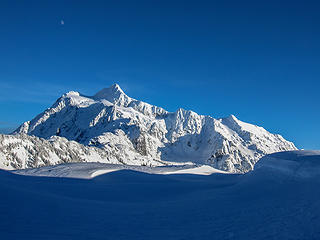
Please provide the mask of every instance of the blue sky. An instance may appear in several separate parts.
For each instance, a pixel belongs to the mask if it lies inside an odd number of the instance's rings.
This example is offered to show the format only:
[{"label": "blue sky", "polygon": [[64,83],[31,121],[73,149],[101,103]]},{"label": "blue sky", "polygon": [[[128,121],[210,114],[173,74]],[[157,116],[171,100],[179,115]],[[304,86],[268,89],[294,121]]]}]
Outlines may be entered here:
[{"label": "blue sky", "polygon": [[233,114],[242,120],[265,127],[269,131],[282,134],[286,138],[295,142],[299,148],[320,149],[319,99],[320,85],[320,4],[315,1],[102,1],[7,1],[1,0],[0,8],[0,131],[5,132],[32,118],[50,106],[62,94],[70,90],[75,90],[87,95],[92,95],[99,90],[117,82],[129,96],[163,107],[170,111],[174,111],[180,107],[215,117],[222,117]]}]

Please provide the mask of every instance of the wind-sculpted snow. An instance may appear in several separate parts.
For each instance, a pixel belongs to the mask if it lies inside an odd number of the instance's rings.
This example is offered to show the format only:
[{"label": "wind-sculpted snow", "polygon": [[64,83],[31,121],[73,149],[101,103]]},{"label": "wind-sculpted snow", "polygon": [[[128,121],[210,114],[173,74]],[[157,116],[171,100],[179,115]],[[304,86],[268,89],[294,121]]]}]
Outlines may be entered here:
[{"label": "wind-sculpted snow", "polygon": [[320,178],[320,151],[301,150],[299,151],[281,152],[268,155],[264,157],[256,164],[255,169],[266,172],[267,171],[272,172],[276,175],[284,174],[291,178]]},{"label": "wind-sculpted snow", "polygon": [[125,155],[128,161],[144,158],[167,161],[178,161],[182,162],[189,161],[202,164],[208,164],[219,169],[232,172],[246,172],[253,169],[254,164],[263,156],[270,153],[296,149],[293,143],[287,141],[279,135],[270,133],[261,127],[242,122],[233,115],[227,118],[217,119],[207,116],[199,115],[192,111],[180,109],[172,113],[158,107],[130,98],[116,84],[102,90],[92,97],[84,96],[77,92],[70,92],[59,98],[53,106],[30,121],[23,124],[14,133],[23,133],[47,139],[53,136],[60,136],[87,146],[93,146],[108,152],[112,149],[117,149],[117,154]]},{"label": "wind-sculpted snow", "polygon": [[58,177],[62,177],[79,178],[88,179],[104,174],[116,171],[125,170],[132,170],[152,174],[185,174],[206,175],[210,175],[216,173],[221,173],[228,174],[228,173],[211,167],[206,165],[199,166],[191,164],[184,165],[154,166],[153,167],[147,166],[140,166],[117,164],[101,163],[85,162],[87,163],[81,162],[83,163],[70,163],[36,168],[17,170],[12,172],[23,175],[37,176]]},{"label": "wind-sculpted snow", "polygon": [[[88,163],[63,164],[58,166],[33,169],[19,170],[18,173],[38,176],[24,176],[0,170],[0,190],[3,194],[0,198],[0,240],[23,239],[47,239],[51,240],[88,239],[115,239],[119,240],[136,239],[172,240],[181,239],[207,240],[211,239],[228,240],[238,240],[257,239],[261,240],[278,239],[307,240],[320,238],[320,193],[319,189],[320,177],[311,174],[307,177],[294,176],[276,168],[278,163],[289,161],[302,163],[306,160],[309,166],[316,171],[320,172],[319,158],[320,152],[307,155],[304,151],[287,153],[268,156],[278,161],[266,164],[268,160],[259,161],[260,167],[246,174],[228,174],[214,173],[210,175],[179,174],[179,168],[193,170],[187,167],[172,167],[177,174],[152,174],[170,171],[170,167],[148,168],[148,167],[112,165],[108,168],[104,164]],[[106,174],[91,178],[97,170],[106,170]],[[111,173],[110,169],[122,169]],[[91,179],[75,179],[74,177],[87,178]]]}]

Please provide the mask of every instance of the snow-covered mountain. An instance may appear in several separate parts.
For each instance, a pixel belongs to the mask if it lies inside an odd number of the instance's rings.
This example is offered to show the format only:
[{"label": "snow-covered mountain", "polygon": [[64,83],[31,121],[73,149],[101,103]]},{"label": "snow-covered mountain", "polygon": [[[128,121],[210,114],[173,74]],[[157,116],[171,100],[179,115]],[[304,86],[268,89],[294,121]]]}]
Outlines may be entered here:
[{"label": "snow-covered mountain", "polygon": [[93,96],[85,96],[77,92],[68,92],[61,97],[48,109],[31,120],[21,125],[14,133],[32,135],[42,138],[49,139],[53,136],[57,136],[72,140],[89,147],[96,147],[97,151],[122,156],[121,160],[129,162],[136,162],[142,159],[158,162],[167,161],[190,161],[202,164],[208,164],[216,168],[232,172],[246,172],[253,169],[254,164],[263,156],[270,153],[296,149],[293,143],[287,141],[280,135],[270,133],[263,128],[240,121],[234,116],[218,119],[208,116],[199,115],[192,111],[185,110],[180,108],[175,112],[169,112],[163,109],[132,98],[126,95],[118,85],[114,84],[110,87],[102,90]]}]

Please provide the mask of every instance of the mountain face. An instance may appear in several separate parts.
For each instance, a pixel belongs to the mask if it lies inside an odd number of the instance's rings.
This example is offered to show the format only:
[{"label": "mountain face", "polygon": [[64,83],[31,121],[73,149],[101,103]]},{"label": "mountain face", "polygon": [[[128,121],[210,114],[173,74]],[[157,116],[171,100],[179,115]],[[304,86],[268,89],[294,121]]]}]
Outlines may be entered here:
[{"label": "mountain face", "polygon": [[165,161],[177,161],[184,162],[189,161],[201,164],[208,164],[219,169],[232,172],[246,172],[253,169],[254,164],[265,154],[296,149],[293,143],[286,141],[282,136],[270,133],[263,128],[240,121],[234,116],[218,119],[208,116],[199,115],[192,111],[179,109],[175,112],[169,112],[159,107],[128,97],[116,83],[110,87],[102,90],[93,96],[85,96],[73,91],[65,94],[61,97],[48,109],[31,120],[21,125],[14,133],[31,135],[46,139],[50,139],[54,136],[60,137],[77,142],[89,148],[93,147],[97,151],[114,156],[122,156],[122,161],[138,163],[141,159],[148,159],[149,163],[159,163]]}]

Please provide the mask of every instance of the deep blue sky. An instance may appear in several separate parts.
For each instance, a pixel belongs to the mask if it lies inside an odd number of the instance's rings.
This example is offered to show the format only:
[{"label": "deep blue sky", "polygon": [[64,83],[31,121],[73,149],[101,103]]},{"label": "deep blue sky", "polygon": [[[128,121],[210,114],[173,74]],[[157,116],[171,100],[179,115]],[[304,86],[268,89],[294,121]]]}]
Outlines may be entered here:
[{"label": "deep blue sky", "polygon": [[265,127],[269,131],[282,134],[285,138],[294,141],[299,148],[320,149],[320,113],[319,109],[320,75],[320,5],[319,1],[131,1],[8,1],[0,0],[0,128],[3,133],[17,126],[24,121],[29,120],[52,104],[62,94],[70,90],[75,90],[87,95],[92,95],[100,89],[117,82],[129,96],[163,107],[171,112],[180,107],[215,117],[222,117],[233,114],[242,120]]}]

